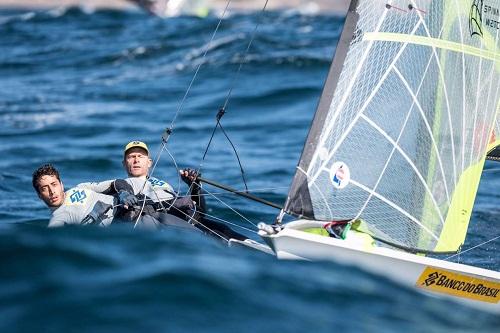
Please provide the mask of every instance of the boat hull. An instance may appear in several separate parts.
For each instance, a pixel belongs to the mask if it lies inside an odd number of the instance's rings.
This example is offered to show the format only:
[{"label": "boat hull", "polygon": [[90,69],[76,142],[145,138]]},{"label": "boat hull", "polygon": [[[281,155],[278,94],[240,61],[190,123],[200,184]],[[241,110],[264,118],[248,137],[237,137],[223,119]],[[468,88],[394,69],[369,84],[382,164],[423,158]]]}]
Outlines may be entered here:
[{"label": "boat hull", "polygon": [[279,259],[330,260],[343,264],[356,266],[373,273],[381,275],[401,284],[432,295],[453,299],[471,306],[496,313],[500,313],[500,273],[493,271],[456,263],[411,254],[380,247],[373,247],[369,249],[350,244],[346,241],[305,232],[289,228],[285,228],[275,234],[271,234],[261,231],[260,235],[273,250]]}]

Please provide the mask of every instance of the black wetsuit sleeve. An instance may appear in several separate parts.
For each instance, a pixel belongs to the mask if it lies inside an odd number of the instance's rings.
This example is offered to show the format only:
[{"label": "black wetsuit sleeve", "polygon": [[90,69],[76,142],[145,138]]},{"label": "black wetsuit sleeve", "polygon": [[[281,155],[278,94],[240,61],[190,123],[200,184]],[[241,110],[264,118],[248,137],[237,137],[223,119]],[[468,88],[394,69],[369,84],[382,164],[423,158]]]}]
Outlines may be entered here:
[{"label": "black wetsuit sleeve", "polygon": [[134,191],[132,186],[126,181],[122,179],[116,179],[113,183],[113,190],[115,195],[121,191],[124,191],[131,194],[134,194]]},{"label": "black wetsuit sleeve", "polygon": [[191,188],[191,197],[198,207],[198,208],[202,213],[206,212],[206,204],[204,194],[200,183],[198,182],[194,182]]}]

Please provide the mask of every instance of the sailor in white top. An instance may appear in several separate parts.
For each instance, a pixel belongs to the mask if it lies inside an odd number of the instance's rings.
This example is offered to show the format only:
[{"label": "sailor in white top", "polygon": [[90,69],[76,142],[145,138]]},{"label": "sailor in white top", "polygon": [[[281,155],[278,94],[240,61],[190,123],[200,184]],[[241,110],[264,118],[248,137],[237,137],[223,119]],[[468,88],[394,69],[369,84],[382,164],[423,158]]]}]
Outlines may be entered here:
[{"label": "sailor in white top", "polygon": [[95,224],[103,226],[108,226],[113,221],[115,209],[113,209],[115,201],[113,196],[97,193],[89,189],[75,187],[64,193],[64,185],[60,179],[59,172],[52,165],[48,164],[37,169],[33,175],[33,185],[39,197],[52,211],[52,216],[49,222],[49,227],[56,227],[68,224]]},{"label": "sailor in white top", "polygon": [[[183,197],[177,197],[175,192],[171,185],[165,181],[152,177],[148,177],[149,170],[152,165],[152,161],[149,155],[149,150],[146,144],[140,141],[132,141],[125,146],[124,153],[123,165],[129,177],[124,179],[131,187],[126,189],[122,187],[121,189],[135,195],[144,196],[150,201],[156,203],[156,207],[163,208],[166,212],[172,204],[174,208],[169,212],[184,219],[189,219],[191,212],[195,207],[191,196]],[[115,179],[101,182],[81,183],[78,187],[92,190],[99,193],[108,194],[116,194]],[[201,202],[198,196],[193,196],[199,205]]]}]

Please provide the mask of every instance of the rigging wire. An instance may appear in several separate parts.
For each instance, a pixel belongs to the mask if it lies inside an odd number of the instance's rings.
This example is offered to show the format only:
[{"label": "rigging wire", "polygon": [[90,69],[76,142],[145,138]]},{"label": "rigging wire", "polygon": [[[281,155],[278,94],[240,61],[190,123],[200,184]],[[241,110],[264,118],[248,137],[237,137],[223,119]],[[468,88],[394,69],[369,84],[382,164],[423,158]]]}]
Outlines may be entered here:
[{"label": "rigging wire", "polygon": [[[194,197],[200,197],[213,195],[224,196],[231,196],[236,195],[239,193],[245,193],[245,191],[243,190],[238,190],[240,191],[232,192],[225,191],[217,192],[211,192],[211,194],[206,193],[191,195]],[[250,190],[250,192],[268,192],[271,190],[279,190],[288,189],[288,187],[284,186],[280,187],[276,187],[260,188]]]},{"label": "rigging wire", "polygon": [[185,216],[188,220],[187,220],[191,225],[196,226],[200,226],[206,230],[210,233],[214,235],[228,243],[229,243],[229,239],[228,239],[218,232],[210,228],[203,223],[196,219],[195,217],[197,213],[201,214],[205,214],[204,213],[196,210],[196,206],[192,215],[189,215],[176,207],[172,207],[172,209],[174,209],[178,212]]},{"label": "rigging wire", "polygon": [[214,30],[210,40],[204,52],[201,60],[196,69],[194,74],[182,99],[171,122],[169,129],[172,131],[176,120],[182,109],[189,93],[196,78],[205,58],[216,35],[224,18],[228,8],[232,0],[227,0],[226,5],[220,18],[215,29]]},{"label": "rigging wire", "polygon": [[490,169],[483,169],[483,173],[488,172],[500,172],[500,168],[494,168]]},{"label": "rigging wire", "polygon": [[[241,59],[238,69],[234,75],[231,81],[230,87],[227,94],[222,108],[220,108],[216,116],[216,124],[213,129],[210,137],[201,160],[196,171],[196,173],[200,176],[202,167],[209,149],[213,141],[217,128],[220,127],[235,153],[240,169],[246,192],[248,192],[248,188],[246,180],[244,174],[245,174],[238,154],[236,148],[223,128],[220,122],[221,118],[226,112],[226,108],[228,104],[230,99],[236,83],[241,71],[243,64],[244,59],[246,59],[251,46],[255,38],[257,30],[260,24],[260,19],[258,19],[256,23],[252,32],[250,40]],[[269,0],[266,0],[262,9],[258,17],[262,17],[267,7]],[[243,218],[242,214],[236,213],[239,215]],[[246,219],[255,226],[255,224]],[[214,196],[217,200],[222,201]],[[190,192],[192,183],[189,189]],[[225,202],[224,204],[229,207]]]},{"label": "rigging wire", "polygon": [[183,106],[196,79],[200,69],[203,64],[205,59],[208,52],[227,12],[227,10],[232,0],[227,0],[226,5],[223,11],[207,45],[205,49],[200,62],[197,67],[189,84],[177,108],[169,127],[167,127],[162,137],[162,141],[160,147],[160,149],[155,158],[154,166],[150,172],[149,177],[153,175],[155,167],[158,162],[165,147],[173,131],[175,123],[178,117],[183,110]]},{"label": "rigging wire", "polygon": [[[225,100],[224,104],[222,108],[224,110],[226,109],[232,94],[233,89],[241,71],[243,64],[243,62],[246,57],[255,38],[257,30],[260,24],[260,18],[259,18],[256,24],[252,33],[251,37],[241,61],[240,62],[239,67],[234,77],[233,78]],[[264,5],[260,12],[259,17],[261,17],[262,17],[267,8],[267,7],[269,0],[266,0]]]},{"label": "rigging wire", "polygon": [[242,177],[245,188],[245,190],[248,194],[248,188],[245,176],[245,173],[238,153],[235,146],[227,134],[219,120],[218,119],[218,124],[224,135],[230,144],[235,154],[240,168],[240,172]]},{"label": "rigging wire", "polygon": [[472,247],[462,251],[458,252],[458,253],[445,258],[445,260],[447,260],[454,257],[458,256],[462,254],[470,251],[474,249],[482,246],[495,240],[500,238],[500,235],[491,239],[476,245]]},{"label": "rigging wire", "polygon": [[[256,32],[260,24],[258,20],[255,26],[248,44],[237,71],[233,77],[229,90],[224,102],[224,106],[219,111],[216,118],[217,122],[213,130],[202,158],[196,171],[197,174],[199,175],[210,146],[216,131],[217,127],[220,127],[227,140],[228,140],[237,158],[243,180],[245,187],[245,191],[248,192],[248,188],[244,174],[244,170],[235,146],[220,123],[220,120],[225,113],[225,109],[227,106],[231,97],[232,92],[243,65],[243,59],[245,59],[255,38]],[[162,152],[165,148],[168,141],[172,133],[175,122],[180,113],[191,88],[197,76],[203,62],[201,61],[197,68],[189,85],[183,97],[170,125],[165,131],[162,137],[162,142],[153,167],[148,177],[152,175],[159,160]],[[209,47],[214,39],[228,8],[232,0],[228,0],[222,14],[202,57],[202,60],[206,57]],[[210,195],[237,214],[239,216],[254,226],[257,227],[255,223],[251,221],[215,195],[209,192]],[[261,15],[265,12],[269,0],[266,1],[261,11]],[[187,196],[191,192],[194,182],[190,185],[186,194]],[[178,179],[180,179],[180,171],[176,163],[175,165],[178,172]],[[142,214],[144,207],[144,202],[140,213]],[[169,153],[170,157],[175,161],[174,157]],[[138,218],[134,226],[135,227],[137,225],[139,218]],[[143,190],[147,181],[147,179],[143,186]],[[179,185],[177,194],[180,190],[180,185]]]},{"label": "rigging wire", "polygon": [[242,166],[240,158],[235,146],[225,131],[220,122],[220,120],[225,113],[225,109],[221,108],[218,113],[216,117],[216,124],[213,129],[210,138],[206,147],[199,166],[197,172],[201,171],[202,164],[205,159],[215,134],[218,127],[220,127],[226,138],[230,144],[234,152],[238,162],[241,174],[245,188],[245,190],[248,194],[248,188],[243,167]]},{"label": "rigging wire", "polygon": [[[180,102],[172,120],[169,127],[165,130],[162,136],[162,141],[158,150],[155,157],[153,166],[151,170],[145,180],[141,190],[139,193],[143,192],[149,178],[153,176],[156,166],[160,159],[162,153],[165,148],[168,141],[173,131],[174,125],[180,113],[182,112],[185,101],[196,79],[200,69],[216,35],[225,16],[228,8],[232,0],[227,0],[226,5],[223,11],[207,45],[204,52],[201,60],[196,69],[183,97]],[[144,205],[143,203],[139,216],[141,216],[144,209]],[[134,224],[134,228],[135,228],[139,220],[139,217]],[[180,191],[180,181],[178,189]]]},{"label": "rigging wire", "polygon": [[258,232],[254,230],[240,225],[218,217],[207,213],[204,213],[200,212],[200,214],[221,222],[231,225],[252,233],[258,234]]},{"label": "rigging wire", "polygon": [[[231,0],[228,0],[216,27],[213,32],[201,59],[185,92],[174,115],[169,127],[167,127],[162,137],[162,142],[154,160],[153,166],[143,185],[142,189],[139,193],[143,193],[149,178],[153,175],[162,153],[166,148],[167,143],[173,131],[176,121],[183,109],[185,102],[194,83],[205,58],[225,16],[231,2]],[[246,57],[255,38],[258,27],[260,25],[259,20],[255,26],[248,44],[237,71],[233,77],[231,84],[224,102],[224,106],[220,109],[217,115],[217,121],[200,163],[196,172],[200,174],[206,155],[214,137],[217,127],[220,127],[223,133],[229,142],[236,155],[240,168],[246,192],[248,192],[248,187],[244,175],[244,171],[238,154],[234,145],[220,123],[220,119],[224,114],[230,99],[243,65],[243,61]],[[256,227],[256,224],[231,207],[215,195],[208,193],[213,197],[252,225]],[[177,194],[180,190],[180,171],[171,153],[169,153],[172,159],[178,172],[179,185]],[[139,215],[134,225],[134,229],[137,225],[145,206],[144,200]],[[266,0],[260,15],[264,13],[270,0]],[[192,190],[193,182],[190,186],[187,195]]]},{"label": "rigging wire", "polygon": [[248,192],[248,187],[246,182],[244,169],[243,169],[240,158],[235,146],[231,140],[222,126],[220,121],[222,117],[225,113],[233,91],[240,74],[244,62],[247,56],[255,38],[257,30],[260,25],[260,17],[262,17],[267,8],[269,0],[266,0],[260,12],[259,17],[255,25],[248,43],[244,53],[239,63],[239,66],[231,81],[223,106],[219,110],[216,117],[216,125],[215,125],[210,138],[203,155],[202,160],[198,169],[200,172],[202,165],[203,161],[204,161],[214,137],[217,127],[220,127],[224,135],[230,144],[236,156],[240,169],[241,176],[247,192]]},{"label": "rigging wire", "polygon": [[206,192],[214,198],[232,211],[239,216],[244,220],[251,224],[256,228],[257,228],[257,224],[252,221],[233,208],[228,204],[223,201],[216,196],[211,194],[211,192],[205,190]]}]

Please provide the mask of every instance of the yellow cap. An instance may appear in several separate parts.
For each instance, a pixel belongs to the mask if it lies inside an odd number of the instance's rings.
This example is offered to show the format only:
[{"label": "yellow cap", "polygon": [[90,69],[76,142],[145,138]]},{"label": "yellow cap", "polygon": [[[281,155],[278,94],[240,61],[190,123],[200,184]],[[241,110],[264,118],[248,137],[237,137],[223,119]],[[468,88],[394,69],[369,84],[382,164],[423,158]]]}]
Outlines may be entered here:
[{"label": "yellow cap", "polygon": [[127,152],[127,151],[133,148],[140,148],[144,149],[147,153],[149,156],[149,150],[147,146],[144,142],[140,141],[131,141],[125,146],[124,153],[125,155]]}]

